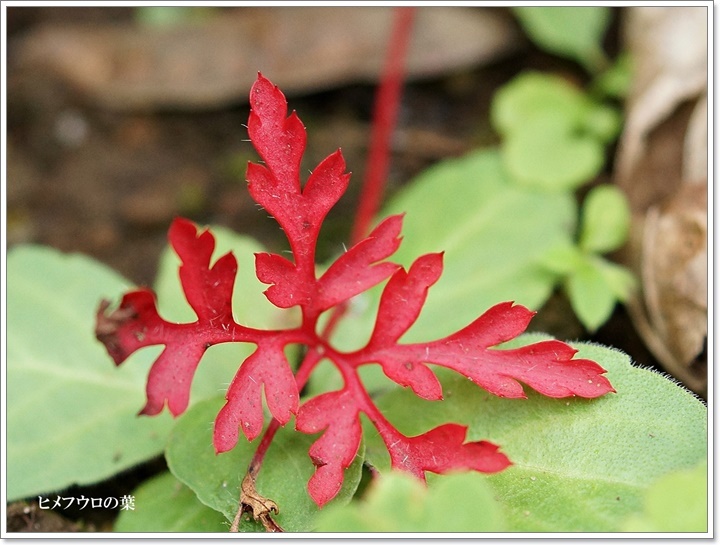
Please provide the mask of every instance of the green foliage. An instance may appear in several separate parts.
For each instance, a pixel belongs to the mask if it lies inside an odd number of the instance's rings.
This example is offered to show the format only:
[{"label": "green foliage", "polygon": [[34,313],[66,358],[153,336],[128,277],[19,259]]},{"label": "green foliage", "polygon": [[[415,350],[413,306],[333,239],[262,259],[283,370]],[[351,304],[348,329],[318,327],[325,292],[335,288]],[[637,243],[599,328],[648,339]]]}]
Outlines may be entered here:
[{"label": "green foliage", "polygon": [[622,530],[626,532],[693,532],[704,533],[708,531],[708,470],[706,460],[693,468],[674,471],[659,478],[647,490],[643,499],[643,510],[629,518],[623,525]]},{"label": "green foliage", "polygon": [[135,416],[144,404],[144,385],[152,354],[148,351],[138,355],[134,364],[117,370],[93,334],[93,319],[100,299],[127,290],[129,283],[103,265],[81,255],[65,255],[49,248],[26,246],[12,249],[8,254],[7,327],[7,499],[12,500],[63,489],[73,484],[88,484],[102,480],[161,453],[172,422],[168,415],[150,419]]},{"label": "green foliage", "polygon": [[592,255],[582,254],[580,264],[565,278],[564,287],[574,311],[587,330],[594,331],[604,323],[612,313],[617,301],[623,301],[627,300],[636,284],[633,276],[627,269]]},{"label": "green foliage", "polygon": [[332,506],[325,510],[318,519],[318,531],[325,532],[498,532],[504,530],[504,520],[499,504],[493,498],[494,492],[486,476],[477,473],[455,474],[431,480],[427,488],[416,479],[406,473],[388,472],[372,483],[366,497],[344,506]]},{"label": "green foliage", "polygon": [[222,514],[202,504],[197,498],[194,492],[180,482],[168,471],[145,482],[134,491],[135,509],[121,511],[113,528],[115,532],[228,532],[229,524]]},{"label": "green foliage", "polygon": [[[659,374],[632,366],[624,353],[597,345],[578,344],[579,356],[595,360],[608,370],[608,377],[618,392],[596,400],[547,398],[528,392],[528,400],[511,400],[494,397],[454,374],[443,375],[444,402],[436,403],[421,400],[406,390],[395,390],[380,397],[377,405],[403,433],[413,434],[448,421],[469,424],[468,440],[486,439],[498,444],[514,463],[510,468],[487,479],[506,519],[508,531],[601,532],[619,531],[627,518],[643,509],[643,502],[652,481],[669,472],[694,466],[707,458],[707,412],[705,406],[691,394]],[[368,439],[366,455],[368,462],[385,472],[389,465],[388,455],[377,439]],[[459,503],[456,508],[470,518],[477,516],[472,510]],[[462,491],[457,497],[468,497]]]},{"label": "green foliage", "polygon": [[[575,86],[556,76],[530,72],[518,76],[496,94],[491,110],[492,122],[503,138],[501,152],[510,182],[520,186],[556,192],[569,192],[590,181],[599,174],[605,163],[606,146],[617,136],[621,123],[619,113],[613,108],[595,100]],[[604,259],[600,255],[620,248],[627,238],[630,224],[630,213],[626,198],[615,186],[603,185],[591,189],[582,207],[577,243],[563,241],[545,255],[543,261],[546,270],[555,272],[557,282],[563,285],[577,316],[588,330],[594,331],[609,318],[617,302],[627,300],[636,284],[629,271]]]},{"label": "green foliage", "polygon": [[563,284],[573,309],[578,317],[588,330],[593,331],[603,324],[611,314],[617,301],[626,301],[636,287],[636,280],[628,269],[602,258],[598,254],[613,251],[622,246],[628,235],[630,223],[630,211],[625,197],[616,186],[602,185],[594,188],[588,193],[581,211],[581,220],[578,245],[561,245],[548,254],[545,265],[549,270],[555,270],[563,279]]},{"label": "green foliage", "polygon": [[586,198],[581,211],[581,219],[579,245],[581,249],[587,252],[606,253],[620,248],[627,238],[630,226],[630,210],[625,196],[617,186],[603,185],[592,189]]},{"label": "green foliage", "polygon": [[602,49],[602,40],[610,20],[611,15],[609,7],[593,6],[583,6],[555,7],[546,6],[542,7],[513,7],[513,11],[528,35],[538,46],[552,53],[578,61],[590,72],[597,72],[608,63]]},{"label": "green foliage", "polygon": [[[224,514],[231,522],[238,508],[239,487],[249,463],[258,445],[260,437],[251,443],[241,437],[236,448],[226,453],[216,455],[212,443],[212,422],[225,401],[222,397],[215,397],[198,403],[181,416],[173,429],[166,452],[169,468],[178,479],[193,490],[201,502]],[[307,493],[306,486],[315,469],[308,455],[308,450],[315,437],[295,432],[291,425],[279,430],[263,462],[263,468],[256,483],[258,493],[274,500],[281,510],[274,520],[287,531],[300,532],[313,530],[315,518],[320,510]],[[338,495],[329,505],[347,503],[352,497],[360,481],[363,455],[362,450],[346,473],[343,487]],[[261,525],[244,517],[239,531],[254,532],[262,531]]]},{"label": "green foliage", "polygon": [[572,190],[587,182],[599,173],[605,162],[605,145],[617,136],[620,126],[620,115],[615,109],[595,101],[576,87],[559,77],[536,72],[526,72],[517,77],[497,92],[491,106],[491,119],[496,129],[503,137],[501,148],[505,166],[514,182],[524,186],[554,191]]}]

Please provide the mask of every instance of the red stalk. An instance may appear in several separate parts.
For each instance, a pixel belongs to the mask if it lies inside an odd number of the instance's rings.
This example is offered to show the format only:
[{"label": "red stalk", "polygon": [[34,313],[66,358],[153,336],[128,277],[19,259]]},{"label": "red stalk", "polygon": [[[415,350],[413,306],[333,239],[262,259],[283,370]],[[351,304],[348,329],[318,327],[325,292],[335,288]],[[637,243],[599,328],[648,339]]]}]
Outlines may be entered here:
[{"label": "red stalk", "polygon": [[415,11],[415,7],[397,7],[394,13],[394,19],[385,66],[381,78],[375,101],[371,131],[370,145],[362,191],[351,237],[352,244],[360,241],[368,234],[372,222],[379,208],[388,173],[390,160],[390,142],[396,124],[405,72],[405,63]]}]

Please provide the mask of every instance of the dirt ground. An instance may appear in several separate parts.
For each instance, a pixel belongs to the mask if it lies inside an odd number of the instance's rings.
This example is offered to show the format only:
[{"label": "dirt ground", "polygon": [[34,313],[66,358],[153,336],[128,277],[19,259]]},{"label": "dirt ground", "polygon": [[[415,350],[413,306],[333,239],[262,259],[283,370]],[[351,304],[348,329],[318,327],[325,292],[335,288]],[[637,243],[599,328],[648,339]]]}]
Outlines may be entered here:
[{"label": "dirt ground", "polygon": [[[24,37],[40,26],[82,21],[92,25],[133,21],[133,8],[8,8],[7,227],[8,247],[27,242],[48,245],[63,251],[85,253],[115,269],[136,284],[151,284],[171,218],[180,214],[202,224],[220,224],[255,237],[274,250],[284,247],[284,236],[272,221],[261,219],[245,188],[244,173],[247,161],[256,159],[243,127],[249,111],[244,101],[204,108],[166,108],[134,111],[103,108],[55,75],[25,68],[16,55]],[[389,193],[434,162],[495,142],[487,118],[490,99],[497,88],[523,69],[536,68],[560,71],[580,80],[585,77],[577,67],[525,44],[515,52],[481,65],[407,83],[393,150]],[[350,191],[330,214],[321,238],[332,241],[347,240],[364,170],[375,86],[367,82],[353,82],[330,88],[293,94],[292,107],[300,112],[309,132],[307,164],[312,165],[341,145],[353,178]],[[554,296],[538,316],[534,327],[567,339],[592,340],[620,348],[645,365],[658,364],[638,336],[624,308],[619,306],[609,322],[591,337],[580,328],[563,296]],[[43,527],[35,507],[19,503],[11,506],[9,530],[107,530],[111,521],[84,521],[78,513],[58,525],[52,519]],[[118,488],[128,494],[143,476],[162,469],[162,461],[155,461],[134,475],[98,485]],[[617,28],[608,36],[608,48],[617,48]]]}]

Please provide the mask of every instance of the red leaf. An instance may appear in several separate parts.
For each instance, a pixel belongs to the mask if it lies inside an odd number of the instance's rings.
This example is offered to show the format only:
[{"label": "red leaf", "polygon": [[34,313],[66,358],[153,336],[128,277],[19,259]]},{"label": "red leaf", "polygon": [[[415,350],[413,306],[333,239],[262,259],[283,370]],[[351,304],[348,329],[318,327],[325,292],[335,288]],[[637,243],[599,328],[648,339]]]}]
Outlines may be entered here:
[{"label": "red leaf", "polygon": [[326,310],[363,292],[384,280],[398,269],[398,265],[387,262],[376,263],[390,256],[396,251],[400,243],[399,235],[402,222],[402,216],[398,215],[389,217],[376,227],[368,237],[351,248],[337,259],[328,269],[319,280],[316,307],[318,311]]},{"label": "red leaf", "polygon": [[602,375],[606,370],[591,360],[573,359],[576,350],[561,341],[553,340],[539,342],[515,349],[490,349],[495,345],[515,337],[524,331],[533,313],[521,305],[514,305],[510,302],[497,304],[464,329],[444,339],[429,343],[399,346],[398,351],[410,361],[434,363],[457,371],[488,391],[501,397],[526,397],[519,382],[523,382],[544,395],[551,397],[578,396],[588,398],[595,398],[614,391],[609,381]]},{"label": "red leaf", "polygon": [[250,92],[250,100],[251,110],[248,122],[248,132],[253,144],[267,166],[273,174],[277,190],[287,197],[300,194],[300,165],[306,142],[305,128],[295,113],[287,118],[287,103],[282,92],[259,73],[257,80]]},{"label": "red leaf", "polygon": [[345,192],[349,183],[350,175],[345,173],[345,162],[340,150],[337,151],[325,158],[311,173],[303,190],[303,200],[308,212],[308,218],[318,230],[327,213],[338,201]]},{"label": "red leaf", "polygon": [[296,305],[306,306],[311,303],[313,291],[313,284],[306,281],[301,277],[298,270],[294,264],[283,257],[276,254],[256,253],[256,273],[259,280],[264,283],[272,285],[264,293],[269,301],[280,308],[289,308]]},{"label": "red leaf", "polygon": [[304,190],[300,187],[300,163],[305,147],[305,130],[295,113],[286,119],[287,105],[284,95],[266,79],[260,75],[251,92],[251,111],[248,124],[250,138],[267,166],[249,163],[247,174],[250,193],[254,200],[275,217],[285,231],[296,259],[296,263],[309,279],[310,266],[314,267],[314,251],[321,224],[326,214],[336,203],[345,191],[349,182],[349,175],[345,173],[345,162],[339,150],[329,156],[319,164],[310,176]]},{"label": "red leaf", "polygon": [[355,401],[349,391],[343,390],[319,395],[306,403],[301,407],[296,420],[296,429],[304,433],[313,434],[323,430],[328,430],[311,447],[309,454],[316,468],[316,472],[308,483],[308,489],[312,498],[319,506],[323,506],[337,494],[342,486],[344,470],[350,466],[358,451],[362,432]]},{"label": "red leaf", "polygon": [[[425,471],[440,473],[469,469],[493,474],[511,463],[490,441],[465,442],[466,426],[451,422],[414,437],[404,436],[382,415],[359,379],[358,367],[378,363],[389,378],[425,399],[441,400],[442,388],[430,365],[452,369],[499,397],[525,397],[523,383],[550,397],[580,396],[590,398],[614,391],[598,363],[574,357],[576,350],[558,340],[549,340],[514,349],[502,349],[497,346],[518,336],[526,329],[534,313],[519,305],[499,303],[460,331],[441,339],[423,343],[401,344],[400,340],[418,318],[430,288],[442,274],[442,253],[420,256],[407,271],[387,259],[398,249],[402,216],[393,216],[380,223],[371,234],[336,259],[318,280],[315,269],[315,252],[322,221],[347,188],[349,179],[340,150],[330,155],[317,166],[302,189],[299,170],[306,143],[305,129],[296,114],[287,115],[285,96],[261,74],[252,89],[248,132],[265,165],[249,164],[247,174],[249,194],[277,219],[289,239],[293,260],[273,254],[256,253],[256,276],[269,286],[264,293],[280,309],[300,305],[303,321],[296,329],[257,330],[235,323],[232,311],[232,295],[238,264],[230,252],[211,264],[216,241],[209,231],[199,232],[188,220],[176,219],[169,230],[169,241],[182,262],[178,272],[184,293],[198,320],[184,324],[170,323],[159,316],[153,293],[143,288],[125,294],[118,308],[108,313],[109,303],[103,300],[97,312],[96,333],[118,366],[139,348],[152,345],[166,346],[150,370],[144,414],[157,414],[166,403],[174,416],[187,408],[192,377],[207,347],[224,342],[251,342],[258,347],[241,365],[227,391],[226,402],[216,418],[213,441],[217,453],[233,449],[241,431],[251,441],[263,431],[263,396],[272,416],[283,426],[296,414],[296,430],[307,434],[322,433],[308,451],[316,470],[308,485],[309,494],[320,507],[336,496],[342,485],[344,473],[358,453],[362,432],[359,417],[363,412],[374,425],[388,448],[393,466],[425,479]],[[366,347],[351,353],[340,353],[317,329],[319,315],[389,278],[379,303],[375,327]],[[312,398],[299,407],[299,390],[320,358],[327,358],[342,373],[344,388]],[[311,350],[294,377],[284,353],[290,343],[302,343]]]},{"label": "red leaf", "polygon": [[441,399],[440,385],[426,364],[432,363],[456,370],[493,394],[503,397],[526,397],[520,382],[527,384],[542,394],[552,397],[578,396],[592,398],[614,391],[608,380],[601,375],[606,371],[593,361],[572,359],[576,351],[564,343],[555,340],[541,342],[517,349],[501,350],[492,347],[516,337],[525,331],[534,313],[520,305],[501,303],[493,307],[461,331],[437,341],[404,345],[396,343],[400,336],[414,323],[426,298],[428,287],[438,279],[442,267],[439,254],[429,254],[418,259],[407,273],[399,269],[389,281],[382,294],[375,328],[367,347],[357,354],[359,358],[380,363],[387,376],[402,386],[411,387],[416,394],[427,399]]},{"label": "red leaf", "polygon": [[407,273],[404,269],[397,270],[386,286],[382,294],[375,327],[368,346],[392,346],[404,334],[417,319],[426,299],[429,287],[438,280],[442,272],[442,254],[428,254],[417,259]]},{"label": "red leaf", "polygon": [[222,256],[211,269],[209,265],[215,245],[214,236],[206,230],[197,237],[197,229],[190,221],[178,217],[173,223],[169,232],[169,241],[182,261],[179,273],[184,292],[190,305],[193,309],[201,322],[220,319],[225,323],[232,320],[232,308],[231,304],[234,280],[237,272],[237,261],[231,253]]},{"label": "red leaf", "polygon": [[233,448],[238,441],[238,429],[241,428],[247,439],[251,441],[259,435],[263,428],[262,391],[263,385],[268,406],[272,415],[283,425],[288,422],[292,414],[297,413],[299,396],[295,380],[283,351],[282,339],[274,339],[269,342],[260,344],[257,350],[243,363],[230,385],[226,396],[227,402],[221,410],[215,422],[214,435],[214,444],[217,452],[224,452]]},{"label": "red leaf", "polygon": [[[297,331],[275,332],[258,331],[236,324],[233,319],[231,298],[237,267],[235,259],[231,254],[223,255],[211,268],[210,263],[215,244],[214,236],[208,230],[198,235],[194,224],[178,217],[169,230],[169,240],[182,261],[180,277],[185,296],[198,317],[196,322],[181,324],[168,322],[158,314],[153,293],[146,288],[126,293],[117,309],[108,314],[109,302],[102,301],[97,314],[96,335],[104,344],[118,366],[141,347],[161,344],[166,346],[151,368],[146,389],[147,402],[140,414],[152,415],[159,413],[166,402],[171,413],[176,416],[182,413],[188,406],[191,384],[195,371],[206,349],[215,344],[226,342],[244,342],[265,343],[267,338],[286,343],[301,338]],[[277,405],[278,416],[283,416],[287,412],[284,406]],[[295,387],[295,382],[286,364],[291,386]],[[292,408],[297,409],[297,398]]]},{"label": "red leaf", "polygon": [[486,441],[464,443],[467,427],[455,424],[446,424],[435,428],[421,435],[409,438],[396,444],[390,451],[393,467],[407,471],[424,480],[424,472],[429,471],[441,474],[456,470],[473,470],[485,473],[497,473],[512,464],[505,455],[498,452],[498,447]]}]

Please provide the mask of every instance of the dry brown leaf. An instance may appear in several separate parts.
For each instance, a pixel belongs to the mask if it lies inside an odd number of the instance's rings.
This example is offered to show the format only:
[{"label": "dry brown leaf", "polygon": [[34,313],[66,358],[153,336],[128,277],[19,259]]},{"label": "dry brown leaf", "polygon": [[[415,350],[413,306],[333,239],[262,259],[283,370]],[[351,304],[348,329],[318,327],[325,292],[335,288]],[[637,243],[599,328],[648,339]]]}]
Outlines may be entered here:
[{"label": "dry brown leaf", "polygon": [[279,513],[279,507],[275,502],[259,494],[257,491],[255,483],[257,471],[253,472],[248,472],[241,483],[240,503],[235,518],[232,523],[230,528],[230,532],[239,532],[240,519],[243,513],[247,512],[251,514],[254,520],[260,522],[267,532],[281,532],[285,531],[273,520],[272,515]]},{"label": "dry brown leaf", "polygon": [[[40,27],[24,37],[17,48],[19,65],[26,70],[52,74],[103,106],[116,109],[205,108],[246,101],[248,90],[260,70],[288,94],[318,90],[352,82],[376,80],[383,64],[393,16],[391,7],[246,7],[226,11],[206,22],[161,29],[128,24],[99,27],[72,25]],[[519,43],[515,26],[497,10],[459,7],[423,7],[418,9],[407,64],[409,78],[433,76],[491,61],[516,48]]]},{"label": "dry brown leaf", "polygon": [[708,126],[707,113],[707,8],[689,7],[637,7],[628,9],[625,28],[626,43],[637,71],[627,104],[626,126],[619,145],[615,176],[617,183],[627,193],[633,212],[633,229],[623,259],[642,279],[642,291],[628,305],[634,324],[650,349],[666,369],[693,390],[703,392],[707,381],[703,353],[707,331],[707,159]]}]

